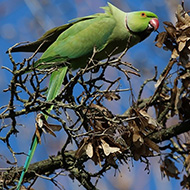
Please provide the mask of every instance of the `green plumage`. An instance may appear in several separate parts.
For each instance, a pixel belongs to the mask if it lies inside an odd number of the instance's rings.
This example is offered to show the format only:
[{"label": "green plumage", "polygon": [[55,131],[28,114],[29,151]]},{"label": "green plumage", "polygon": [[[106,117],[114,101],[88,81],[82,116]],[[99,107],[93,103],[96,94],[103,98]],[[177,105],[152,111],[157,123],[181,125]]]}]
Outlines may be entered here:
[{"label": "green plumage", "polygon": [[[50,79],[47,96],[47,101],[51,101],[60,93],[61,86],[69,67],[74,70],[86,65],[93,53],[95,48],[96,52],[94,59],[98,61],[106,58],[108,54],[113,53],[112,56],[125,50],[125,48],[129,48],[140,42],[150,35],[152,31],[157,29],[159,25],[156,15],[152,12],[144,11],[125,13],[108,2],[108,6],[103,8],[105,12],[85,17],[79,18],[68,24],[54,28],[47,32],[35,42],[14,48],[13,52],[21,51],[30,52],[35,52],[40,45],[39,52],[44,52],[38,61],[33,65],[39,69],[53,67],[67,63],[67,66],[64,66],[53,72]],[[27,170],[37,144],[37,137],[33,137],[34,144],[32,145],[29,153],[30,155],[25,164],[17,189],[20,189],[20,186],[23,180],[24,174]],[[50,112],[53,106],[47,111]]]}]

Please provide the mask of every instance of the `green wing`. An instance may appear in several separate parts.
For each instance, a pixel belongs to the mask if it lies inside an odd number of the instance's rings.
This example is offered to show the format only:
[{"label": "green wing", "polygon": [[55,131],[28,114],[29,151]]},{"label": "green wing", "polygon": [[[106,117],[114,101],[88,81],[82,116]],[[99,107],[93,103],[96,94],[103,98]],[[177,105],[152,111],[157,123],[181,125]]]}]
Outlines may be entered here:
[{"label": "green wing", "polygon": [[[21,45],[13,48],[12,51],[13,52],[34,52],[39,48],[38,52],[45,52],[49,46],[55,42],[59,35],[78,22],[80,22],[84,20],[88,20],[94,18],[95,16],[96,15],[94,15],[89,16],[80,18],[73,20],[75,21],[64,25],[53,28],[43,34],[38,40],[34,42],[28,43],[25,45]],[[40,48],[38,47],[41,46]],[[97,15],[99,14],[95,14]],[[44,45],[41,45],[42,44]]]},{"label": "green wing", "polygon": [[110,37],[116,24],[114,18],[109,16],[99,16],[92,19],[90,19],[84,20],[76,23],[68,29],[61,34],[57,39],[44,53],[38,61],[37,64],[42,63],[44,63],[43,68],[46,68],[46,63],[52,63],[52,65],[47,64],[47,68],[53,66],[53,64],[68,61],[77,59],[79,60],[77,64],[72,67],[76,68],[81,67],[83,63],[86,64],[86,61],[84,62],[92,53],[94,48],[95,47],[97,51],[100,51],[109,43]]},{"label": "green wing", "polygon": [[[72,26],[79,22],[85,21],[86,20],[90,20],[95,18],[103,14],[104,13],[98,13],[96,14],[84,17],[78,18],[71,20],[71,22],[67,24],[53,28],[43,34],[39,39],[34,42],[28,43],[25,45],[21,45],[13,48],[12,51],[13,52],[35,52],[38,48],[38,52],[45,52],[49,46],[53,44],[60,35],[62,33],[68,29]],[[38,47],[41,46],[40,48]],[[8,51],[7,52],[8,54]]]}]

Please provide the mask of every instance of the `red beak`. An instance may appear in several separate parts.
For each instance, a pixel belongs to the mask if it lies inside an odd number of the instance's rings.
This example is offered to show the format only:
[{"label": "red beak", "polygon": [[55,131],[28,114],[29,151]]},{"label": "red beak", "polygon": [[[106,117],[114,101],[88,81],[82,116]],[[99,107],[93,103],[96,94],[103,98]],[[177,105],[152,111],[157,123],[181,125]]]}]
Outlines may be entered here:
[{"label": "red beak", "polygon": [[159,27],[159,20],[156,18],[152,18],[154,19],[151,19],[149,23],[150,23],[150,25],[155,29],[153,30],[157,30]]}]

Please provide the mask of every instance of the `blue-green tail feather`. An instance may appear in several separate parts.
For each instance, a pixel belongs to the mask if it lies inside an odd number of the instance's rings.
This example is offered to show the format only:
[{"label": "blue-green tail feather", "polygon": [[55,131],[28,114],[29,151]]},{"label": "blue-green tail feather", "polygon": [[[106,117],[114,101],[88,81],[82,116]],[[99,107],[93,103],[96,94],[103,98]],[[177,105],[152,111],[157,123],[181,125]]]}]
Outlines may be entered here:
[{"label": "blue-green tail feather", "polygon": [[19,181],[18,185],[17,186],[17,190],[20,190],[21,185],[25,174],[27,171],[30,164],[31,160],[33,156],[38,143],[38,139],[36,135],[34,135],[32,143],[28,154],[27,158],[25,162],[25,164],[22,171]]},{"label": "blue-green tail feather", "polygon": [[[48,88],[47,101],[51,101],[52,100],[59,94],[61,87],[63,81],[67,72],[68,67],[63,67],[58,70],[53,72],[50,78],[49,86]],[[27,171],[33,156],[38,143],[38,137],[34,134],[31,145],[29,152],[24,165],[19,181],[17,185],[17,190],[20,190],[21,185],[23,181],[24,176]],[[53,108],[53,106],[51,106],[51,107],[47,112],[49,113]],[[42,133],[42,130],[38,130],[40,131],[40,137]],[[47,117],[49,116],[45,115],[45,119],[49,118]]]}]

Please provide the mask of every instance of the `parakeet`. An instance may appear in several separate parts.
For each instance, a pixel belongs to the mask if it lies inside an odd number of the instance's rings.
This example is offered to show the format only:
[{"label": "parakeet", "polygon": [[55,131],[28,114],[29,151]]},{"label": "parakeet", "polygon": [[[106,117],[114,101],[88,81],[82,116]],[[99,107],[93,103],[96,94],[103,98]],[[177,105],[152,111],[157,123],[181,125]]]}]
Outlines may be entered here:
[{"label": "parakeet", "polygon": [[[108,2],[108,6],[103,8],[106,12],[75,19],[70,23],[54,28],[47,32],[35,42],[20,46],[12,49],[12,52],[17,52],[21,51],[26,52],[35,52],[38,48],[38,52],[44,52],[40,58],[40,59],[35,62],[34,67],[41,69],[59,66],[57,70],[52,73],[49,84],[47,96],[47,101],[53,100],[58,94],[68,69],[72,69],[74,70],[83,67],[87,64],[95,48],[96,53],[93,59],[99,61],[105,59],[110,54],[114,55],[123,51],[127,48],[129,48],[142,41],[150,35],[152,31],[157,30],[159,26],[158,16],[152,12],[146,11],[128,12],[127,14]],[[28,168],[38,142],[38,138],[34,135],[33,142],[21,176],[17,189],[19,189],[23,180],[24,175]],[[50,111],[54,107],[51,107]]]}]

